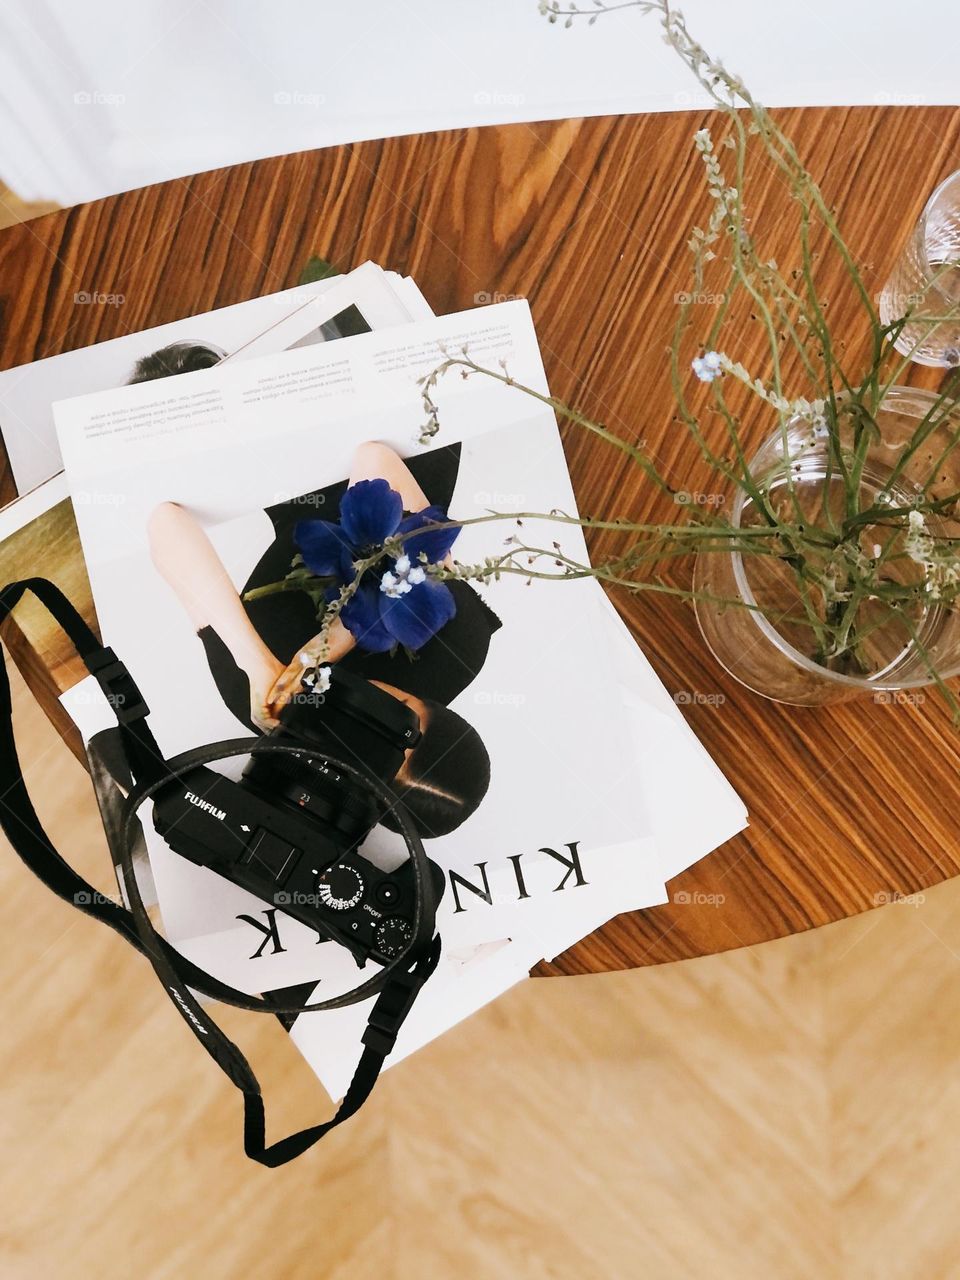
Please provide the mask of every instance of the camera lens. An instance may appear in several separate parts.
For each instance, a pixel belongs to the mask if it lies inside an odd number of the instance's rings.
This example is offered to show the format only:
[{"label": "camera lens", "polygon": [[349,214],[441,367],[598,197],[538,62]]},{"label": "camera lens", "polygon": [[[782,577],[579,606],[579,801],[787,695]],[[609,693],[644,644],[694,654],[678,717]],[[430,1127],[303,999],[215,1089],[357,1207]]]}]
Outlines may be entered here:
[{"label": "camera lens", "polygon": [[[321,696],[294,697],[281,713],[279,727],[270,735],[274,740],[313,749],[353,765],[390,784],[403,762],[405,753],[420,737],[418,717],[410,707],[364,679],[334,668],[329,689]],[[241,784],[313,818],[326,835],[345,847],[359,845],[383,814],[367,790],[359,787],[333,764],[290,753],[254,753],[244,770]]]}]

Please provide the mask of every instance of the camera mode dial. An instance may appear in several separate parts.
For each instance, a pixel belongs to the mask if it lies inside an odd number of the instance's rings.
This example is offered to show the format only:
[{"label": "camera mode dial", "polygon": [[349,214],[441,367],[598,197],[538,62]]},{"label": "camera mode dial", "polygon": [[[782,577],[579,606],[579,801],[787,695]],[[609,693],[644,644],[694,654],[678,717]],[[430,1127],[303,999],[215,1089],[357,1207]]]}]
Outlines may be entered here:
[{"label": "camera mode dial", "polygon": [[391,916],[381,921],[376,930],[374,937],[375,945],[380,953],[390,959],[399,955],[409,942],[413,935],[413,928],[411,922],[402,916]]},{"label": "camera mode dial", "polygon": [[363,879],[355,868],[342,862],[329,867],[319,875],[317,882],[317,893],[321,903],[326,907],[335,910],[348,910],[357,906],[363,895],[365,887]]}]

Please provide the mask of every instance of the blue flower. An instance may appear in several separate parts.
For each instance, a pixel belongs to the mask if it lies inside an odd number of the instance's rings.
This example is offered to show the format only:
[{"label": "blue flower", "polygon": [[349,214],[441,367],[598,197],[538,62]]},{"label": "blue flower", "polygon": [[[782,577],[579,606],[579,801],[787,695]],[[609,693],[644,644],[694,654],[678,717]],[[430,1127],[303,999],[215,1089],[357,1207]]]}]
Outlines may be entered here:
[{"label": "blue flower", "polygon": [[309,571],[331,581],[324,591],[328,600],[334,600],[342,587],[356,578],[355,563],[377,552],[389,538],[400,538],[403,550],[392,562],[386,559],[364,573],[357,589],[344,606],[340,616],[360,647],[370,652],[386,652],[400,645],[415,651],[430,639],[456,613],[455,599],[447,586],[426,574],[422,563],[438,564],[448,555],[460,529],[435,527],[448,519],[445,510],[434,505],[405,518],[401,497],[384,479],[362,480],[347,489],[341,501],[339,523],[320,520],[301,520],[294,529],[294,540]]}]

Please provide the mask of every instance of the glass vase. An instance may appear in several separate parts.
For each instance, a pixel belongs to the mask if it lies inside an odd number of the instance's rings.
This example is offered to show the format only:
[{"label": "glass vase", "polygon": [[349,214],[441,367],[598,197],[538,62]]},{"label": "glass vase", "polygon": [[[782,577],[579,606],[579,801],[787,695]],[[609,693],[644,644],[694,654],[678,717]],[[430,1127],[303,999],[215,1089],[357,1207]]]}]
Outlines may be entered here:
[{"label": "glass vase", "polygon": [[932,194],[879,299],[879,311],[882,324],[887,325],[905,316],[910,316],[895,340],[897,351],[914,361],[927,366],[954,367],[960,364],[960,174],[959,170],[946,178]]},{"label": "glass vase", "polygon": [[[811,629],[781,619],[798,617],[796,575],[777,557],[711,551],[698,554],[694,574],[695,606],[699,627],[713,655],[734,678],[751,690],[775,701],[800,705],[822,705],[866,695],[892,700],[894,691],[916,689],[934,682],[933,667],[942,679],[960,673],[960,613],[931,600],[919,607],[908,630],[879,605],[874,618],[863,618],[864,640],[855,670],[836,669],[815,658]],[[870,445],[862,475],[861,510],[877,502],[901,508],[915,502],[927,481],[929,470],[947,453],[926,493],[934,499],[960,489],[960,449],[950,451],[951,432],[960,432],[960,409],[950,408],[896,479],[891,479],[897,463],[920,422],[938,399],[935,392],[896,386],[888,391],[875,415],[880,437]],[[808,511],[812,522],[841,497],[835,468],[828,468],[828,442],[812,435],[809,421],[795,419],[768,439],[750,463],[751,475],[772,505],[789,499],[792,511]],[[729,516],[734,527],[745,528],[757,521],[750,495],[738,488]],[[940,521],[936,527],[950,536],[957,536],[957,524]]]}]

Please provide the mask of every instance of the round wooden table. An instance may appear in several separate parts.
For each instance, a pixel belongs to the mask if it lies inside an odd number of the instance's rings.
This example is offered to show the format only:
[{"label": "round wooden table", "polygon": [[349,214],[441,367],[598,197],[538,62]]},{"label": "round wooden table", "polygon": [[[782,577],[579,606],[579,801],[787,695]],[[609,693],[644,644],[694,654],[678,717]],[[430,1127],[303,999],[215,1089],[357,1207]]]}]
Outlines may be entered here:
[{"label": "round wooden table", "polygon": [[[709,113],[686,113],[470,129],[346,146],[235,166],[65,210],[0,232],[3,367],[7,367],[291,286],[314,253],[345,270],[369,258],[415,278],[438,313],[521,294],[531,302],[551,389],[626,437],[645,441],[679,488],[709,487],[694,446],[674,418],[667,355],[678,293],[690,287],[686,245],[692,223],[706,217],[701,168],[690,141]],[[754,944],[829,923],[925,888],[960,872],[956,819],[960,740],[939,700],[852,703],[821,711],[774,705],[746,692],[711,660],[689,609],[658,597],[619,595],[613,598],[669,690],[717,697],[689,697],[683,713],[747,803],[751,827],[672,882],[670,904],[616,918],[536,974],[591,973],[672,961]],[[795,109],[778,113],[832,206],[876,293],[933,185],[960,163],[960,111],[950,108]],[[667,518],[660,499],[598,442],[565,428],[565,446],[582,512],[630,512],[636,520]],[[6,628],[18,664],[74,748],[78,743],[55,698],[82,672],[62,637],[26,602]],[[60,583],[94,617],[71,511],[66,503],[45,533],[45,543],[16,538],[3,550],[2,579],[42,571]],[[752,167],[747,195],[758,234],[782,267],[796,257],[791,198],[776,172],[762,161]],[[818,265],[830,302],[833,328],[855,344],[865,337],[855,302],[827,254]],[[749,367],[763,337],[745,322],[739,356]],[[80,292],[124,296],[120,306],[77,304]],[[5,467],[0,497],[14,497],[13,480]],[[913,380],[931,385],[929,371],[914,371]]]}]

